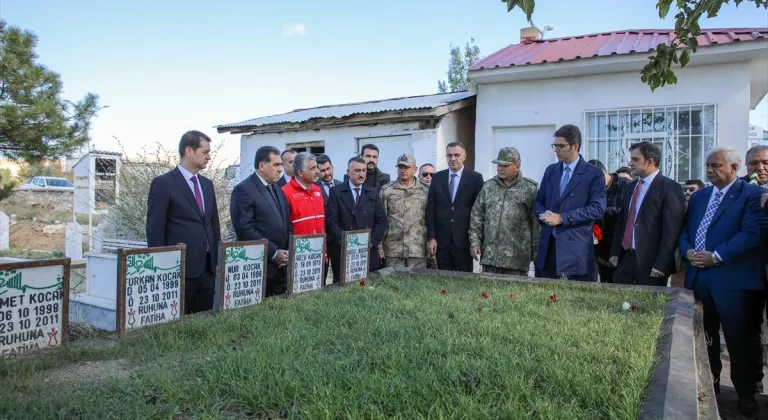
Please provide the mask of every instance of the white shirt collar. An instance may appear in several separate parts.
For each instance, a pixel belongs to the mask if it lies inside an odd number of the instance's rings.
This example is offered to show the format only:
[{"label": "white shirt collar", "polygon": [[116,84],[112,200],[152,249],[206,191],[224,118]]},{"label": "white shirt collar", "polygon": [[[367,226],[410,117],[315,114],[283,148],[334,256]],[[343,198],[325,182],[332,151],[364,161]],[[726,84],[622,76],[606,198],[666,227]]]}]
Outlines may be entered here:
[{"label": "white shirt collar", "polygon": [[177,167],[183,176],[185,180],[190,181],[192,177],[197,177],[197,174],[193,174],[184,168],[180,165],[177,165]]},{"label": "white shirt collar", "polygon": [[644,178],[642,178],[644,185],[648,185],[652,183],[657,175],[659,174],[659,170],[657,169],[655,172],[649,175]]},{"label": "white shirt collar", "polygon": [[461,178],[462,175],[465,167],[463,165],[462,167],[459,171],[455,172],[449,169],[449,181],[450,179],[450,175],[452,174],[456,174],[458,178]]},{"label": "white shirt collar", "polygon": [[565,167],[569,167],[570,169],[571,174],[573,174],[575,171],[577,164],[578,166],[579,160],[580,159],[578,159],[569,164],[565,164],[563,161],[563,172],[565,168]]},{"label": "white shirt collar", "polygon": [[362,189],[363,185],[357,186],[357,187],[350,181],[348,181],[349,187],[350,187],[350,191],[354,194],[354,189],[356,188],[360,189],[360,192],[362,192]]},{"label": "white shirt collar", "polygon": [[269,186],[269,184],[259,175],[258,171],[253,172],[256,174],[259,179],[265,186]]},{"label": "white shirt collar", "polygon": [[736,179],[726,186],[721,190],[716,186],[713,185],[713,194],[718,193],[716,192],[720,191],[725,195],[730,188],[738,179],[737,177]]}]

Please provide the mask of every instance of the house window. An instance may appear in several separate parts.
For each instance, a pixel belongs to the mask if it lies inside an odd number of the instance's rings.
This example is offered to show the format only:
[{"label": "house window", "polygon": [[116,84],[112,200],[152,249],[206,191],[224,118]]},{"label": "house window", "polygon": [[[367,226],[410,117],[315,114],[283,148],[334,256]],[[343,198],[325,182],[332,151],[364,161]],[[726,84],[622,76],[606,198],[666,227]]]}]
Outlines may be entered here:
[{"label": "house window", "polygon": [[645,141],[651,141],[662,149],[662,160],[660,168],[664,175],[681,182],[691,179],[705,179],[705,163],[708,153],[716,146],[716,109],[714,105],[685,105],[677,106],[589,111],[585,113],[586,138],[589,159],[599,159],[611,173],[622,166],[628,166],[630,145]]},{"label": "house window", "polygon": [[313,142],[295,143],[290,143],[286,144],[286,150],[293,150],[297,152],[308,152],[313,154],[317,156],[325,153],[324,141],[317,141]]}]

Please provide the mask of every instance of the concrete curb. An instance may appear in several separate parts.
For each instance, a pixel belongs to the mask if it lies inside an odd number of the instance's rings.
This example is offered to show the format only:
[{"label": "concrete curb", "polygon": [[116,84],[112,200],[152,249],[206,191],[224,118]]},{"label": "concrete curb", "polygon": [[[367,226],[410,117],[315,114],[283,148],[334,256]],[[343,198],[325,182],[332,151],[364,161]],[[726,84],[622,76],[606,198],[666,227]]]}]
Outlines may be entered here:
[{"label": "concrete curb", "polygon": [[[719,418],[705,344],[700,333],[698,338],[694,331],[703,331],[703,321],[701,316],[695,316],[694,296],[692,292],[685,289],[650,286],[641,286],[578,282],[577,286],[620,289],[625,288],[666,294],[670,297],[664,308],[662,325],[656,351],[656,361],[652,367],[650,379],[645,389],[639,419],[715,419]],[[373,278],[408,275],[431,275],[528,283],[544,283],[552,280],[497,274],[453,272],[415,268],[384,268],[376,272]]]}]

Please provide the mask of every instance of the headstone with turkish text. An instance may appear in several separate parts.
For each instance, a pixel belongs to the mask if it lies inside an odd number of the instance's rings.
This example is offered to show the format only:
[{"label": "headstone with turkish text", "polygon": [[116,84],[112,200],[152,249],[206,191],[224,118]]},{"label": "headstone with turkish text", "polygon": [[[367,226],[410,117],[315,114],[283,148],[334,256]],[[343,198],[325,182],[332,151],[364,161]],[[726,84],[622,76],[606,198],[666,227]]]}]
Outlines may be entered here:
[{"label": "headstone with turkish text", "polygon": [[184,314],[185,262],[185,244],[176,246],[118,250],[118,279],[117,330],[121,336],[131,330],[180,320]]},{"label": "headstone with turkish text", "polygon": [[341,284],[345,285],[350,282],[355,282],[367,279],[369,274],[370,242],[370,229],[365,230],[345,231],[342,236],[341,263]]},{"label": "headstone with turkish text", "polygon": [[315,235],[299,235],[290,237],[290,244],[288,268],[288,294],[301,293],[323,288],[323,267],[325,254],[324,250],[325,244],[325,234],[319,234]]},{"label": "headstone with turkish text", "polygon": [[61,259],[34,261],[6,264],[0,264],[0,356],[8,358],[39,349],[66,345],[68,341],[70,258]]},{"label": "headstone with turkish text", "polygon": [[10,220],[8,216],[4,212],[0,212],[0,251],[9,249],[9,234]]},{"label": "headstone with turkish text", "polygon": [[265,294],[266,269],[267,259],[266,253],[268,244],[266,240],[258,241],[220,243],[219,254],[220,261],[216,281],[216,289],[217,293],[216,310],[221,311],[240,308],[255,305],[261,303]]}]

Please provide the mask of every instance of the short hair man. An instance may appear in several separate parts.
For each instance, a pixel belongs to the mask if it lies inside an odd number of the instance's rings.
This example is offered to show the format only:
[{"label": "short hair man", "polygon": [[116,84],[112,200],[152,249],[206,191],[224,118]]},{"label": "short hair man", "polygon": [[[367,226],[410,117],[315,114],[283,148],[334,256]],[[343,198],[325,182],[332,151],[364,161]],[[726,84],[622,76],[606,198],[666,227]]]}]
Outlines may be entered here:
[{"label": "short hair man", "polygon": [[747,172],[746,176],[741,179],[744,181],[764,188],[768,188],[768,145],[756,145],[748,150],[745,157],[745,164]]},{"label": "short hair man", "polygon": [[620,177],[626,179],[630,181],[634,180],[633,179],[632,173],[630,168],[625,166],[626,167],[621,167],[617,169],[615,173]]},{"label": "short hair man", "polygon": [[334,179],[334,166],[329,156],[325,154],[321,154],[317,156],[317,166],[319,177],[316,183],[320,188],[323,195],[324,203],[327,203],[332,188],[343,183],[341,181]]},{"label": "short hair man", "polygon": [[705,188],[705,184],[701,180],[697,179],[690,179],[685,181],[683,189],[685,196],[686,202],[686,206],[692,194],[701,189]]},{"label": "short hair man", "polygon": [[[378,167],[379,155],[379,150],[377,146],[373,144],[366,144],[362,146],[360,156],[366,163],[367,172],[366,177],[365,184],[373,187],[377,189],[377,191],[381,191],[383,187],[391,182],[390,175],[381,171]],[[349,181],[345,175],[344,183],[345,182]]]},{"label": "short hair man", "polygon": [[318,173],[317,159],[312,153],[302,152],[295,155],[293,166],[294,175],[289,183],[282,188],[290,207],[290,218],[295,235],[302,235],[324,233],[325,229],[325,219],[324,202],[320,188],[314,183]]},{"label": "short hair man", "polygon": [[429,163],[424,163],[419,169],[419,180],[425,184],[430,185],[434,176],[436,171],[434,166]]},{"label": "short hair man", "polygon": [[286,267],[288,263],[289,236],[294,233],[289,217],[289,205],[283,192],[277,185],[278,180],[282,178],[283,168],[279,150],[271,146],[263,146],[258,149],[254,158],[254,173],[235,187],[231,193],[230,210],[232,225],[238,241],[268,240],[267,250],[268,254],[266,290],[267,297],[286,293]]},{"label": "short hair man", "polygon": [[284,170],[283,176],[277,181],[277,185],[281,188],[291,181],[291,179],[294,175],[293,165],[295,157],[297,152],[290,149],[288,149],[283,151],[280,155],[282,161],[282,165]]},{"label": "short hair man", "polygon": [[221,239],[221,233],[217,203],[213,183],[198,173],[207,167],[210,160],[211,138],[199,131],[194,130],[184,133],[179,143],[180,163],[172,170],[152,180],[148,197],[146,229],[147,245],[151,247],[169,246],[186,243],[185,284],[184,314],[206,311],[213,308],[215,271],[217,260],[218,243]]}]

